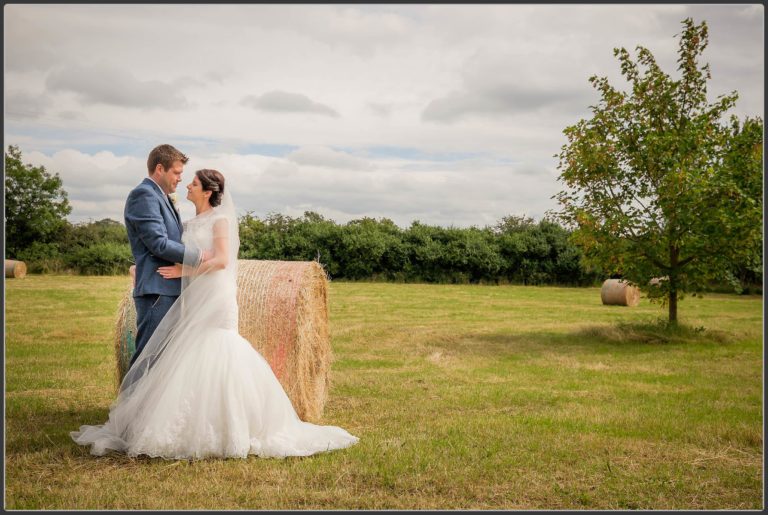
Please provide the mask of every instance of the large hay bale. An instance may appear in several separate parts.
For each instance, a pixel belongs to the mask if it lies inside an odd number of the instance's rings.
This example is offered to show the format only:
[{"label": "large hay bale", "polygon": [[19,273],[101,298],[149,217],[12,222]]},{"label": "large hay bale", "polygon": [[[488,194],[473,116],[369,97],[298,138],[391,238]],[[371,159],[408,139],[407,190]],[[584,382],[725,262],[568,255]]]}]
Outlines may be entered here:
[{"label": "large hay bale", "polygon": [[327,397],[330,364],[332,359],[328,318],[328,303],[327,280],[325,272],[318,262],[238,260],[238,279],[239,331],[268,361],[302,420],[316,421],[320,419]]},{"label": "large hay bale", "polygon": [[[295,410],[302,420],[316,422],[320,419],[327,397],[330,363],[332,358],[329,334],[327,280],[323,269],[317,262],[238,260],[238,279],[239,332],[266,359],[291,400]],[[133,350],[129,346],[133,343],[136,330],[135,307],[130,289],[120,303],[115,338],[118,384],[126,372]]]},{"label": "large hay bale", "polygon": [[639,305],[640,295],[639,288],[630,285],[622,279],[607,279],[603,284],[601,290],[601,300],[604,305],[617,305],[633,307]]},{"label": "large hay bale", "polygon": [[135,304],[133,300],[133,285],[132,283],[118,304],[118,314],[115,327],[114,343],[114,347],[116,362],[116,386],[118,389],[129,367],[131,359],[135,351],[135,337],[137,330],[137,324]]},{"label": "large hay bale", "polygon": [[5,278],[24,278],[27,272],[27,268],[25,262],[15,260],[5,259]]}]

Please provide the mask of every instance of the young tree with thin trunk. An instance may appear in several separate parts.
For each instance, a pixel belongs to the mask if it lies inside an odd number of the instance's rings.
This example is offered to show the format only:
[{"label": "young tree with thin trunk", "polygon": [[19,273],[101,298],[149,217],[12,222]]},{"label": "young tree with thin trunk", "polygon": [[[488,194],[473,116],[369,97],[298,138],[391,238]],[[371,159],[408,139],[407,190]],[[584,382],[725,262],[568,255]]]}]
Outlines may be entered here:
[{"label": "young tree with thin trunk", "polygon": [[[585,261],[603,268],[606,273],[617,273],[647,292],[649,297],[669,306],[669,323],[677,323],[678,303],[685,293],[699,293],[713,280],[727,280],[732,264],[762,247],[762,119],[748,119],[742,124],[732,116],[729,123],[722,118],[737,100],[737,92],[719,96],[712,104],[707,101],[707,80],[711,78],[709,64],[700,66],[699,59],[708,43],[707,22],[697,25],[689,18],[682,22],[678,55],[680,78],[674,79],[662,70],[649,50],[638,45],[636,63],[625,49],[613,49],[629,86],[626,92],[612,87],[605,77],[591,76],[590,81],[602,97],[597,105],[591,107],[593,116],[563,130],[568,140],[559,153],[559,179],[567,188],[554,196],[563,208],[556,216],[572,228],[574,241],[583,249]],[[648,282],[655,277],[663,279],[653,287]]]}]

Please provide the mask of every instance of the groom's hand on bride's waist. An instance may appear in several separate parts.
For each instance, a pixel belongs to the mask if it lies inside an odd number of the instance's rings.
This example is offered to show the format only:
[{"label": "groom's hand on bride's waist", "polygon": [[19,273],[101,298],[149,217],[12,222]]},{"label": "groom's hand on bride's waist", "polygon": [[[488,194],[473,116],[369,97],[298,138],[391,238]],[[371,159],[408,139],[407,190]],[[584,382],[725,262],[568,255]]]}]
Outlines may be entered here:
[{"label": "groom's hand on bride's waist", "polygon": [[160,267],[156,270],[160,275],[166,279],[173,279],[181,277],[183,275],[183,266],[177,263],[171,266]]}]

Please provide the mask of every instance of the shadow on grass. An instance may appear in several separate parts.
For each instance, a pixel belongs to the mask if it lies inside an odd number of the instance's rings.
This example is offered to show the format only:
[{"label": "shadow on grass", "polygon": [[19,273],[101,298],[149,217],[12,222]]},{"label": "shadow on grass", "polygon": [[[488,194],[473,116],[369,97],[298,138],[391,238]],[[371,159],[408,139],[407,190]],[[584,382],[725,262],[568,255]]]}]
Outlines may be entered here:
[{"label": "shadow on grass", "polygon": [[465,353],[477,356],[491,357],[512,356],[523,351],[553,350],[557,348],[590,349],[596,346],[617,351],[628,352],[640,351],[659,346],[666,347],[693,344],[730,344],[737,336],[725,331],[694,327],[681,324],[671,326],[664,320],[639,322],[620,322],[613,324],[599,324],[584,326],[569,332],[544,332],[540,331],[524,333],[469,333],[444,336],[429,340],[429,345],[461,354]]},{"label": "shadow on grass", "polygon": [[53,409],[49,406],[36,406],[32,411],[21,409],[11,409],[6,419],[6,453],[11,454],[21,454],[52,451],[59,453],[68,449],[68,454],[75,456],[79,455],[78,446],[70,437],[70,431],[77,431],[81,425],[95,425],[102,424],[107,420],[108,409],[95,407],[60,409]]},{"label": "shadow on grass", "polygon": [[35,454],[41,456],[47,462],[58,462],[63,459],[96,460],[103,464],[123,464],[141,462],[163,462],[162,458],[153,458],[146,456],[132,458],[120,453],[110,453],[105,456],[97,457],[90,454],[90,448],[76,444],[70,436],[70,432],[79,430],[81,425],[99,425],[106,422],[109,410],[105,407],[93,407],[60,409],[48,407],[38,407],[32,412],[17,412],[6,419],[6,456],[10,458]]},{"label": "shadow on grass", "polygon": [[599,325],[584,327],[574,333],[579,338],[592,339],[602,342],[620,344],[628,343],[643,344],[677,344],[700,343],[715,343],[722,344],[733,341],[733,335],[724,331],[709,329],[700,326],[694,327],[682,324],[670,324],[665,320],[660,319],[654,322],[621,322],[611,325]]}]

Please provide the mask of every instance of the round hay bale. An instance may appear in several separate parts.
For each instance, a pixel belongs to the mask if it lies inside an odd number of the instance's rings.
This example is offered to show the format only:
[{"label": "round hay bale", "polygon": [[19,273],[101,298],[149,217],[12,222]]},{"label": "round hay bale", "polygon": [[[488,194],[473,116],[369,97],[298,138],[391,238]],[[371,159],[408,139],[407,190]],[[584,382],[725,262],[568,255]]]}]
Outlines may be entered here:
[{"label": "round hay bale", "polygon": [[119,388],[121,382],[128,370],[132,356],[135,351],[135,337],[137,330],[137,325],[135,305],[133,299],[133,284],[131,284],[122,298],[118,306],[114,337],[114,347],[116,362],[116,387]]},{"label": "round hay bale", "polygon": [[[299,417],[306,421],[319,422],[326,400],[330,382],[329,371],[332,358],[328,317],[327,277],[318,262],[239,260],[237,276],[239,317],[239,332],[267,361],[289,397]],[[133,351],[130,346],[134,341],[136,327],[135,308],[131,291],[127,291],[119,306],[115,336],[115,347],[119,384],[127,370]]]},{"label": "round hay bale", "polygon": [[662,277],[657,277],[651,278],[649,282],[649,286],[653,286],[657,287],[661,286],[662,281],[668,281],[668,276],[664,276]]},{"label": "round hay bale", "polygon": [[330,378],[329,371],[332,358],[328,317],[327,277],[324,270],[317,262],[238,260],[238,279],[239,331],[268,361],[291,401],[299,417],[306,421],[319,421],[326,401]]},{"label": "round hay bale", "polygon": [[5,278],[24,278],[27,272],[27,268],[25,262],[15,260],[5,259]]},{"label": "round hay bale", "polygon": [[630,285],[622,279],[608,279],[604,281],[601,290],[601,300],[604,305],[617,305],[633,307],[639,305],[640,295],[639,288]]}]

